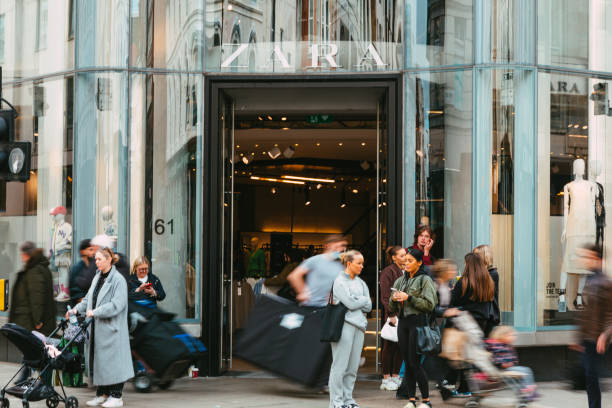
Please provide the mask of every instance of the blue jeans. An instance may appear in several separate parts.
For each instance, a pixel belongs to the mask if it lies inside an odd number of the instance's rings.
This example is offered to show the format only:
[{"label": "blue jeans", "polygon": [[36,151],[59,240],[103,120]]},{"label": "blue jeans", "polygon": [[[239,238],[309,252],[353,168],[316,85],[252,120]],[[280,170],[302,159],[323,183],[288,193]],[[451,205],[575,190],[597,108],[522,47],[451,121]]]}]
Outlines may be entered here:
[{"label": "blue jeans", "polygon": [[596,348],[596,343],[592,341],[586,340],[583,343],[584,348],[583,361],[585,372],[585,379],[589,408],[601,408],[601,393],[599,381],[599,370],[603,355],[597,353]]}]

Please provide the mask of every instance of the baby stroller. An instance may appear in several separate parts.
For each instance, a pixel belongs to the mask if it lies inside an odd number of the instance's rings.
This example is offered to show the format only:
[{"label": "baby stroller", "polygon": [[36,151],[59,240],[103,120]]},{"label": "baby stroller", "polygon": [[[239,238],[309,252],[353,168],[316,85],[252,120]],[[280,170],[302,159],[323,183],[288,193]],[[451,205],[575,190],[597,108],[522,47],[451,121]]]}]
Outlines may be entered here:
[{"label": "baby stroller", "polygon": [[167,389],[173,384],[174,380],[186,374],[189,366],[197,362],[203,355],[206,349],[200,340],[186,333],[173,319],[175,315],[158,308],[151,308],[130,302],[128,308],[130,323],[130,343],[133,359],[135,376],[133,383],[135,389],[139,392],[150,392],[155,385],[162,389]]},{"label": "baby stroller", "polygon": [[[78,399],[73,396],[67,396],[60,379],[62,394],[57,393],[52,386],[44,384],[43,378],[50,378],[53,369],[72,371],[81,370],[81,357],[67,351],[74,340],[69,340],[62,349],[60,354],[53,358],[41,339],[23,327],[9,322],[0,328],[1,333],[22,352],[24,361],[22,366],[0,391],[0,408],[9,408],[9,400],[4,396],[7,394],[22,399],[23,408],[28,408],[30,402],[45,400],[48,408],[57,408],[60,402],[64,403],[66,408],[78,408]],[[33,377],[11,387],[7,387],[19,373],[27,367],[39,372],[38,378]],[[62,319],[59,324],[49,337],[55,335],[60,329],[64,330],[69,323],[66,319]],[[90,323],[90,318],[79,324],[79,331],[75,338],[82,334]]]},{"label": "baby stroller", "polygon": [[441,355],[449,361],[449,365],[456,369],[464,370],[468,380],[471,396],[465,404],[465,408],[479,408],[481,399],[494,393],[506,389],[511,389],[516,397],[516,408],[526,408],[530,398],[522,393],[521,382],[524,374],[520,372],[504,371],[500,370],[491,362],[490,353],[485,349],[483,341],[483,333],[478,324],[468,312],[461,312],[452,321],[454,328],[445,330],[443,341],[443,349]]}]

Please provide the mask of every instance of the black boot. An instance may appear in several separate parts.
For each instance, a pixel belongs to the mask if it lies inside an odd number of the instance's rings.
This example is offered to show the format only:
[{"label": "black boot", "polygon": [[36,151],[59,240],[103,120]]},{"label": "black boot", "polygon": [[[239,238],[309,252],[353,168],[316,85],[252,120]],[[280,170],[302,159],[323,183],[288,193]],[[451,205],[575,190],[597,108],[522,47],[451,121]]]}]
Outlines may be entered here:
[{"label": "black boot", "polygon": [[31,369],[31,368],[27,366],[23,366],[20,371],[18,376],[17,377],[14,381],[15,386],[16,385],[20,385],[28,380],[31,375],[32,370]]}]

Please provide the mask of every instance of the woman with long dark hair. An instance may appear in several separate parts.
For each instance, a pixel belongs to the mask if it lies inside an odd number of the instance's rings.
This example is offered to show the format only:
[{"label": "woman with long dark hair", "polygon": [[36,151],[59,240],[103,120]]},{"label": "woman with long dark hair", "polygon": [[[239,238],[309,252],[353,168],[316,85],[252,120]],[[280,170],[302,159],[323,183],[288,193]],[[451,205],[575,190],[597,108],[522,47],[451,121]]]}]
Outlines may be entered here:
[{"label": "woman with long dark hair", "polygon": [[[406,250],[398,245],[388,247],[386,251],[390,264],[382,270],[380,277],[380,283],[381,299],[384,311],[383,320],[385,323],[388,319],[391,325],[397,326],[398,322],[396,314],[390,310],[389,303],[389,299],[391,296],[391,289],[396,280],[402,276],[405,263],[406,263]],[[399,374],[402,360],[400,350],[397,342],[384,340],[382,355],[382,368],[383,378],[380,390],[397,391],[401,380]]]},{"label": "woman with long dark hair", "polygon": [[421,364],[421,357],[417,352],[417,327],[422,326],[426,323],[426,317],[428,313],[432,313],[438,301],[434,284],[432,280],[423,268],[423,252],[417,249],[409,248],[406,257],[406,264],[403,275],[393,284],[394,290],[389,302],[390,310],[399,316],[398,335],[399,345],[406,368],[403,380],[396,393],[397,399],[410,399],[405,408],[416,408],[416,387],[418,383],[422,398],[422,403],[419,408],[431,407],[427,376]]}]

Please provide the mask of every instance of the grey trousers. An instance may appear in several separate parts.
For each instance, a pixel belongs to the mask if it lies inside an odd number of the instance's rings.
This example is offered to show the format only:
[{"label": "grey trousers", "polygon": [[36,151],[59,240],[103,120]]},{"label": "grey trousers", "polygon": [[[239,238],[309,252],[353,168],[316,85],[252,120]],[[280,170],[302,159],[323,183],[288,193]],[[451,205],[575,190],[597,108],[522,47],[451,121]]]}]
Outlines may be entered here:
[{"label": "grey trousers", "polygon": [[339,408],[345,405],[355,404],[352,394],[358,371],[364,340],[364,332],[355,326],[345,322],[343,328],[341,337],[339,341],[331,344],[333,361],[330,372],[329,382],[330,408]]}]

